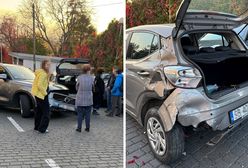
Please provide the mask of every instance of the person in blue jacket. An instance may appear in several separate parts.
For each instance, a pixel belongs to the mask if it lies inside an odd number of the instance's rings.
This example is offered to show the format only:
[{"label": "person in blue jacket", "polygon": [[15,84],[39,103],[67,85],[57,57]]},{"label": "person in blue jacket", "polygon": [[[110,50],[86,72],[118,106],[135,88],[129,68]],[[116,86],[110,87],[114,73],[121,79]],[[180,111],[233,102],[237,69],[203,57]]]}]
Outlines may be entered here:
[{"label": "person in blue jacket", "polygon": [[122,70],[118,70],[113,73],[117,76],[116,77],[115,82],[113,87],[111,91],[112,99],[112,111],[108,114],[107,115],[107,116],[111,117],[115,116],[113,115],[120,116],[121,114],[121,109],[122,111],[121,104],[121,98],[123,95],[123,75],[121,71]]}]

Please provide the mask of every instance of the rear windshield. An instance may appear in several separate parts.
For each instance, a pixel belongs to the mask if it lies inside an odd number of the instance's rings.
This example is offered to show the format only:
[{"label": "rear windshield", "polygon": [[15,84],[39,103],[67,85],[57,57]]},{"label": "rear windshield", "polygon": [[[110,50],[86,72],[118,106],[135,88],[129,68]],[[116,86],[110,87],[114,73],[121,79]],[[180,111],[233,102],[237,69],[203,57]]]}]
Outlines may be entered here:
[{"label": "rear windshield", "polygon": [[232,14],[238,16],[242,15],[243,14],[247,11],[248,7],[248,1],[246,0],[191,0],[190,6],[189,7],[189,11],[196,10],[202,10],[216,12],[220,12]]}]

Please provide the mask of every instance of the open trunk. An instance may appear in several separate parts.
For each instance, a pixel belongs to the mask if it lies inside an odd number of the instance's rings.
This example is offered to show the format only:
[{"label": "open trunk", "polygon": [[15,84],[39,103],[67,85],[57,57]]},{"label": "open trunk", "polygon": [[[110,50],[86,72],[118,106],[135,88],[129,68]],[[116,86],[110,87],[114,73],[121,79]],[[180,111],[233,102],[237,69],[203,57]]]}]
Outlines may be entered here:
[{"label": "open trunk", "polygon": [[199,67],[202,71],[205,78],[206,89],[211,98],[216,98],[235,90],[245,85],[248,80],[248,75],[245,74],[248,72],[248,54],[245,48],[234,33],[193,33],[183,36],[181,39],[181,43],[184,54],[188,59]]},{"label": "open trunk", "polygon": [[76,80],[78,76],[82,73],[82,66],[89,63],[89,61],[84,59],[70,58],[66,58],[68,59],[62,59],[56,69],[57,75],[56,74],[56,79],[57,83],[58,83],[65,86],[69,89],[70,94],[76,94]]}]

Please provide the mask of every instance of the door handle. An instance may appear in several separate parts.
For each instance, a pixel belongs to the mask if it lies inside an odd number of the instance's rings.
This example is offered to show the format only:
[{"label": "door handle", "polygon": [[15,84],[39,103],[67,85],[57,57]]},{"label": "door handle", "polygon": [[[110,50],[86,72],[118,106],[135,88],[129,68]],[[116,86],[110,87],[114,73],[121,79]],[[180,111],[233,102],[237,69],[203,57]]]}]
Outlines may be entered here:
[{"label": "door handle", "polygon": [[138,75],[143,76],[149,76],[151,74],[149,72],[145,71],[141,71],[137,72]]}]

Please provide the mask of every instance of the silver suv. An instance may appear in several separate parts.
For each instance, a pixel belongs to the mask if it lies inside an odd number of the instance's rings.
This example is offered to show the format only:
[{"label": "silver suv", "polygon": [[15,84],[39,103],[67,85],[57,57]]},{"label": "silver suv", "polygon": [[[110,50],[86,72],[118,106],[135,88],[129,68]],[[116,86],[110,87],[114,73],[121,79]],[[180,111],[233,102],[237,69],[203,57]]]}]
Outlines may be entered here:
[{"label": "silver suv", "polygon": [[172,162],[179,158],[184,151],[184,128],[193,126],[194,130],[202,127],[210,129],[214,131],[221,130],[221,135],[212,140],[209,144],[213,145],[217,143],[229,129],[234,127],[243,121],[248,114],[248,75],[244,75],[248,70],[248,51],[244,41],[232,30],[244,24],[248,24],[248,0],[240,0],[238,6],[239,10],[233,10],[231,2],[226,1],[222,1],[224,4],[218,5],[217,0],[208,1],[196,0],[183,0],[178,12],[175,24],[159,25],[150,25],[135,27],[127,30],[126,46],[126,102],[127,112],[139,122],[145,129],[150,146],[156,158],[165,163]]}]

